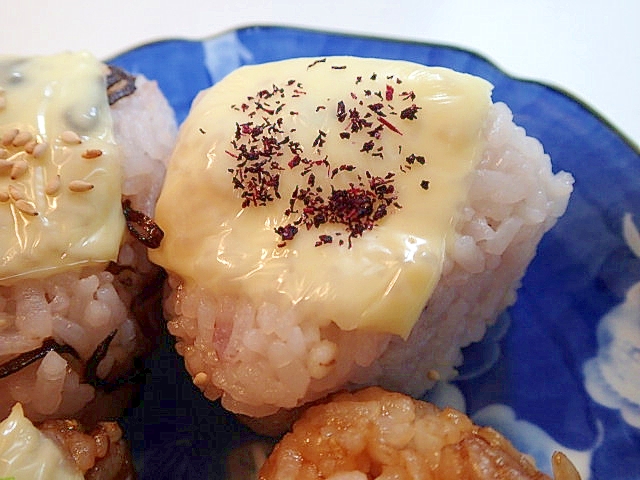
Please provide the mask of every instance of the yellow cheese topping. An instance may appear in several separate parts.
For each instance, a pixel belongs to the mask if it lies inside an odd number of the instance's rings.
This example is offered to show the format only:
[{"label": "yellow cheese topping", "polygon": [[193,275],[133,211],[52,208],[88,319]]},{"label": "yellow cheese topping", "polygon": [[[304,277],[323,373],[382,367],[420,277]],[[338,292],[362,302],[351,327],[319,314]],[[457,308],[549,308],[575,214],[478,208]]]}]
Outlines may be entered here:
[{"label": "yellow cheese topping", "polygon": [[13,407],[9,416],[0,423],[0,478],[12,478],[16,480],[79,480],[85,477],[53,441],[47,437],[41,432],[24,416],[22,406],[18,403]]},{"label": "yellow cheese topping", "polygon": [[150,253],[152,260],[181,276],[187,285],[201,286],[218,295],[252,299],[256,306],[267,301],[317,322],[334,322],[344,330],[362,328],[408,336],[439,279],[460,206],[465,200],[471,174],[484,148],[482,130],[491,102],[491,85],[484,80],[442,68],[430,68],[407,62],[341,57],[319,59],[298,59],[240,68],[199,96],[182,128],[156,211],[156,220],[166,234],[160,248]]},{"label": "yellow cheese topping", "polygon": [[121,163],[120,152],[115,143],[104,77],[104,65],[87,53],[65,53],[57,55],[25,59],[0,56],[0,285],[5,285],[19,278],[49,275],[63,269],[116,260],[125,225],[121,204]]}]

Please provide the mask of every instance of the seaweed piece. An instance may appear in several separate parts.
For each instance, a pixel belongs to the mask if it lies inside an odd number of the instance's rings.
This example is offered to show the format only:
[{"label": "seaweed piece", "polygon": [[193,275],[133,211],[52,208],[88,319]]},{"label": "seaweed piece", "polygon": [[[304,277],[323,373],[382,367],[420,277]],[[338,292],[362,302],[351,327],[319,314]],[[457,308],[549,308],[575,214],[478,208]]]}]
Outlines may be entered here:
[{"label": "seaweed piece", "polygon": [[109,105],[113,105],[119,100],[134,93],[136,89],[135,82],[135,76],[131,75],[124,70],[114,65],[108,65],[109,72],[106,78],[108,99]]},{"label": "seaweed piece", "polygon": [[122,203],[123,212],[126,220],[127,227],[133,236],[147,247],[153,249],[159,247],[165,232],[148,216],[143,213],[132,208],[130,200],[126,199]]},{"label": "seaweed piece", "polygon": [[117,332],[115,328],[102,342],[100,342],[86,363],[85,372],[85,381],[96,388],[102,381],[97,377],[97,368],[106,355],[109,347]]},{"label": "seaweed piece", "polygon": [[71,346],[57,343],[53,338],[49,337],[44,340],[41,346],[33,350],[23,353],[16,357],[0,365],[0,378],[4,378],[23,369],[24,368],[42,358],[51,351],[54,351],[59,354],[70,354],[77,359],[79,359],[79,355]]},{"label": "seaweed piece", "polygon": [[134,359],[134,364],[133,368],[127,376],[121,377],[114,380],[109,380],[101,379],[97,374],[97,370],[99,365],[106,356],[109,347],[117,333],[117,329],[110,332],[108,336],[98,345],[87,362],[85,368],[85,375],[84,382],[107,393],[117,390],[120,387],[131,383],[138,384],[142,383],[148,371],[144,366],[139,358]]}]

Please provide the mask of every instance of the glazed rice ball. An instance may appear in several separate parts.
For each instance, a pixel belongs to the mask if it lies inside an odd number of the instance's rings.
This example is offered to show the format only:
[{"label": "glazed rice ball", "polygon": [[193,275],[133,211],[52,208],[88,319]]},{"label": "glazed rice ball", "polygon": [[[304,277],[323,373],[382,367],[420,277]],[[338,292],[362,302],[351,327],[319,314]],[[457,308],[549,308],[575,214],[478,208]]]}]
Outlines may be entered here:
[{"label": "glazed rice ball", "polygon": [[[549,476],[537,470],[531,459],[516,450],[508,440],[492,428],[476,426],[466,415],[451,408],[440,409],[433,405],[398,393],[388,392],[376,387],[371,387],[357,392],[336,394],[326,403],[310,407],[276,446],[261,469],[258,478],[262,480],[297,479],[357,480],[376,479],[417,480],[484,479],[525,479],[548,480]],[[569,460],[562,453],[556,453],[553,458],[555,480],[579,480],[579,475]]]}]

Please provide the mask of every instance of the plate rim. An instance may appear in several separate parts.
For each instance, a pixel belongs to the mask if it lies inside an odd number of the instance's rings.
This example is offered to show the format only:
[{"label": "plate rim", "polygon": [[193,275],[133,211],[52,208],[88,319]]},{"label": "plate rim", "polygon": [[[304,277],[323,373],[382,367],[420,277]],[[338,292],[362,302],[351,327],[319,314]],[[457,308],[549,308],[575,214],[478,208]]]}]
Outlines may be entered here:
[{"label": "plate rim", "polygon": [[169,36],[139,43],[133,46],[121,50],[109,56],[104,61],[109,63],[120,57],[140,49],[173,42],[181,42],[197,44],[203,44],[234,33],[252,30],[285,30],[316,35],[328,35],[350,39],[377,41],[395,44],[442,48],[469,55],[487,64],[501,74],[510,79],[518,82],[540,87],[550,90],[565,97],[579,106],[624,142],[636,155],[640,156],[640,144],[638,144],[603,114],[581,97],[562,86],[542,81],[514,75],[510,73],[486,55],[471,48],[459,46],[447,43],[424,41],[412,39],[396,38],[380,35],[318,29],[307,27],[274,23],[258,23],[228,28],[212,34],[197,38],[191,38],[184,36]]}]

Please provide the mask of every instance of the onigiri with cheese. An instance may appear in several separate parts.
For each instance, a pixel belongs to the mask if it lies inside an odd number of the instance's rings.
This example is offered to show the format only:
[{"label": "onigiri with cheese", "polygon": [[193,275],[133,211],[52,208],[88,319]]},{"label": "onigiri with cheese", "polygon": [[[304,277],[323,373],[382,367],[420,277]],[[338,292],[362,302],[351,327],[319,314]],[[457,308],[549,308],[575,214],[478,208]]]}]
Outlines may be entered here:
[{"label": "onigiri with cheese", "polygon": [[151,219],[177,129],[173,111],[155,82],[104,64],[86,52],[71,52],[30,58],[0,56],[0,412],[4,417],[17,402],[30,420],[90,416],[94,419],[117,414],[127,403],[137,371],[136,363],[151,347],[161,331],[159,292],[165,274],[148,260],[146,251],[161,240],[161,232]]},{"label": "onigiri with cheese", "polygon": [[169,276],[164,310],[177,347],[194,382],[206,396],[239,415],[261,418],[289,411],[339,390],[374,385],[419,397],[437,381],[455,378],[462,348],[480,339],[499,314],[514,302],[519,284],[542,236],[566,210],[574,180],[568,172],[553,173],[551,161],[540,143],[515,124],[508,106],[492,101],[492,84],[480,78],[446,69],[401,61],[350,57],[296,58],[267,64],[241,67],[198,96],[180,130],[157,206],[155,220],[165,234],[161,247],[149,252],[151,260],[165,268]]}]

